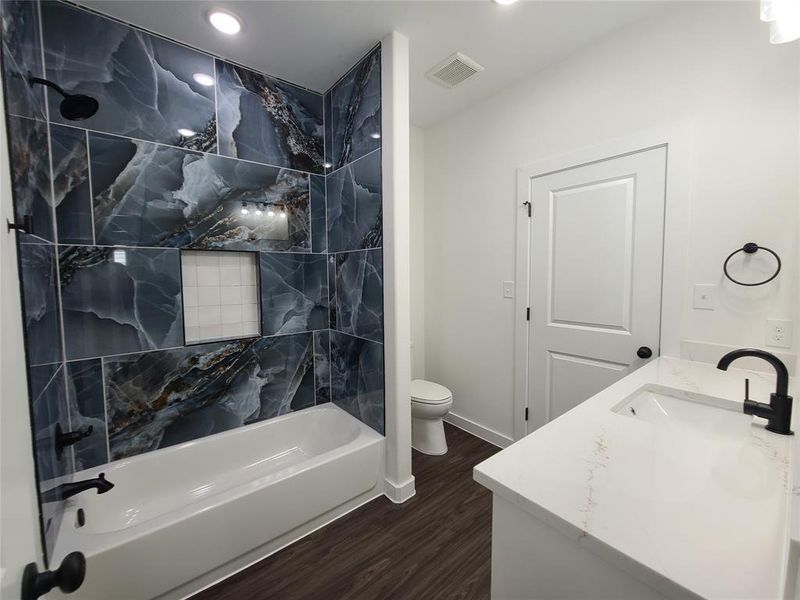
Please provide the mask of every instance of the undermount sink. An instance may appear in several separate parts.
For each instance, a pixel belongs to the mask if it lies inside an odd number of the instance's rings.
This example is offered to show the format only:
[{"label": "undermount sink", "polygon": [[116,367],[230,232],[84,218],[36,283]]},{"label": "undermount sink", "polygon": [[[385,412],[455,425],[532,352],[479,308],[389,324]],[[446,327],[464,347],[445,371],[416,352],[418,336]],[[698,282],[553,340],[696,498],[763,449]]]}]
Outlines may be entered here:
[{"label": "undermount sink", "polygon": [[657,385],[644,385],[612,408],[613,412],[641,421],[660,428],[680,428],[707,435],[720,435],[725,436],[740,432],[752,422],[752,417],[742,413],[742,405],[732,401]]}]

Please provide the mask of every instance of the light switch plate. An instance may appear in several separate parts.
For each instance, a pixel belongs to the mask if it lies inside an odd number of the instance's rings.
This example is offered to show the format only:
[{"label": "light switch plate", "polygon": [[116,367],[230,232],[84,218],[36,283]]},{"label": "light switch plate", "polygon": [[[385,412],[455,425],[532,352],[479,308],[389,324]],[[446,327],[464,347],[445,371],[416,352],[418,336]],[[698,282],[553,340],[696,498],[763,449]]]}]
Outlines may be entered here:
[{"label": "light switch plate", "polygon": [[513,281],[503,281],[503,298],[514,298],[514,285]]},{"label": "light switch plate", "polygon": [[793,325],[792,321],[786,320],[779,320],[771,319],[767,321],[766,345],[773,347],[790,348],[792,344]]},{"label": "light switch plate", "polygon": [[714,284],[694,284],[694,293],[693,306],[695,309],[706,310],[715,310],[716,306],[716,298],[717,286]]}]

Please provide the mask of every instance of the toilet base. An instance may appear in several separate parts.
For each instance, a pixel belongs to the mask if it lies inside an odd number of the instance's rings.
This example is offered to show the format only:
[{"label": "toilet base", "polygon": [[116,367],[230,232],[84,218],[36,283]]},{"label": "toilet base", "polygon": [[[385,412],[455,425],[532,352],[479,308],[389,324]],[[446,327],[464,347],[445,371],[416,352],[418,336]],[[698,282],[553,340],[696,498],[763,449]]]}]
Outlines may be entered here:
[{"label": "toilet base", "polygon": [[422,453],[429,455],[444,455],[448,451],[442,418],[412,418],[412,447]]}]

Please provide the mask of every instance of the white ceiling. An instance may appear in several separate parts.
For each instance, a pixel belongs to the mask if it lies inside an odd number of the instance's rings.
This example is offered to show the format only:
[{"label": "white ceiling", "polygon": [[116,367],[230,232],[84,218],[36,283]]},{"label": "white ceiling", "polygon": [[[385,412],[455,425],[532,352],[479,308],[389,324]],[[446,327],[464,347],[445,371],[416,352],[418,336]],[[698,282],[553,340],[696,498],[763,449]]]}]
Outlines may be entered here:
[{"label": "white ceiling", "polygon": [[[488,0],[410,1],[342,1],[166,0],[82,0],[86,6],[258,70],[324,92],[353,63],[392,29],[409,36],[411,69],[411,116],[413,124],[424,128],[493,94],[565,57],[620,28],[663,10],[669,2],[648,0],[531,1],[503,7]],[[456,50],[480,62],[487,69],[450,91],[424,78],[426,70]],[[229,37],[208,26],[203,16],[211,6],[226,7],[241,16],[246,26],[240,35]]]}]

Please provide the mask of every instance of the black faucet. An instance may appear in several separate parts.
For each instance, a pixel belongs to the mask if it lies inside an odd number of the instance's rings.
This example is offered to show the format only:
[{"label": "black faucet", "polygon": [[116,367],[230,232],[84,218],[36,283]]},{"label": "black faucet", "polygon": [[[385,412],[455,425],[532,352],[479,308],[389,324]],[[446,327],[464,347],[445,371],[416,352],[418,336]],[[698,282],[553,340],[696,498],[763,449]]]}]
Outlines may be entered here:
[{"label": "black faucet", "polygon": [[725,371],[733,361],[743,357],[755,357],[765,360],[773,366],[777,375],[776,393],[770,394],[770,404],[752,401],[746,396],[743,410],[744,414],[759,416],[768,420],[766,430],[783,435],[792,435],[791,427],[792,397],[788,395],[788,381],[789,377],[787,368],[781,360],[771,353],[756,349],[741,349],[727,353],[718,361],[717,368]]},{"label": "black faucet", "polygon": [[63,484],[46,491],[41,494],[41,500],[43,503],[64,500],[79,493],[92,488],[96,489],[98,494],[102,494],[108,492],[115,485],[106,479],[104,473],[100,473],[97,478]]}]

